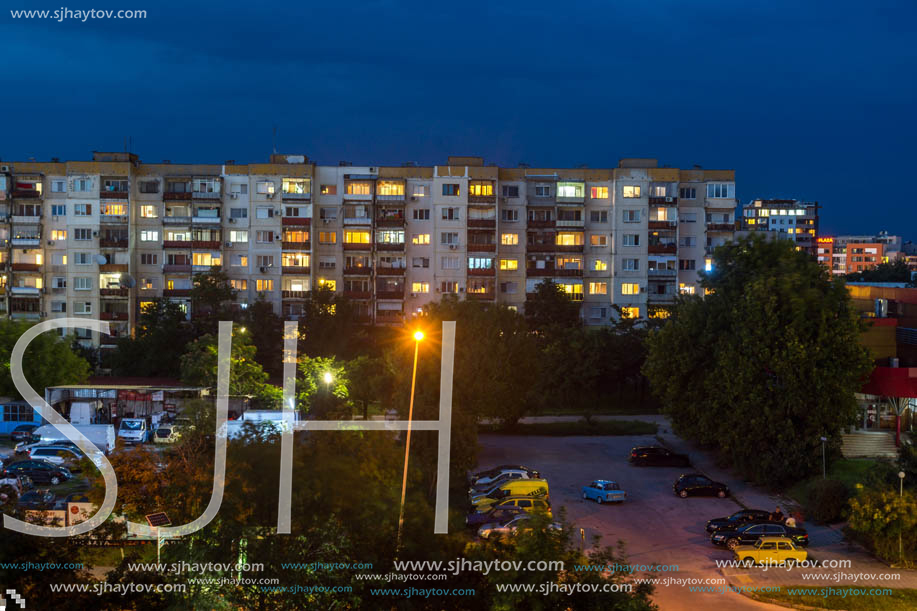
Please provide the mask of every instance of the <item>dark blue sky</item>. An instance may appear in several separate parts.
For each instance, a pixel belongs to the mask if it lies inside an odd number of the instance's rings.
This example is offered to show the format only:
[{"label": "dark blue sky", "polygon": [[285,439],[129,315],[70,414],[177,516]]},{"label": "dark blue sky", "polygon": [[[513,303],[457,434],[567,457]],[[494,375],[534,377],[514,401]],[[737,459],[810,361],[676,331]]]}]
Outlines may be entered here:
[{"label": "dark blue sky", "polygon": [[[911,238],[917,215],[905,188],[913,174],[917,128],[917,2],[811,1],[736,2],[619,0],[555,3],[492,0],[484,3],[386,2],[265,3],[230,0],[209,4],[169,0],[57,0],[8,0],[0,17],[0,39],[4,58],[0,159],[86,159],[92,150],[123,150],[126,135],[143,161],[265,161],[270,152],[272,126],[278,126],[278,150],[308,154],[319,163],[443,163],[447,154],[476,154],[503,165],[575,166],[610,167],[622,156],[652,156],[671,166],[737,169],[738,195],[743,203],[755,197],[796,197],[823,203],[823,232],[870,232],[885,229]],[[76,8],[147,9],[147,20],[12,20],[8,9],[55,9]]]}]

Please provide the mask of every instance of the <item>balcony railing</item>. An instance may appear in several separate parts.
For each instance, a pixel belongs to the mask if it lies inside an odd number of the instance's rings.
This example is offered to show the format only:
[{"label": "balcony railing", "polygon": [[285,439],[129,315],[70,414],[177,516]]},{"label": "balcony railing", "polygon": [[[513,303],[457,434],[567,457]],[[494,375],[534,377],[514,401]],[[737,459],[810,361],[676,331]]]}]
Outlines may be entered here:
[{"label": "balcony railing", "polygon": [[352,217],[345,216],[343,219],[343,225],[364,225],[368,226],[372,224],[372,216],[356,216]]},{"label": "balcony railing", "polygon": [[403,251],[405,246],[404,243],[390,243],[377,243],[376,248],[381,251]]},{"label": "balcony railing", "polygon": [[294,217],[286,216],[282,218],[282,226],[300,226],[305,225],[307,226],[311,224],[311,218],[307,217]]},{"label": "balcony railing", "polygon": [[11,222],[14,224],[39,224],[41,221],[41,214],[32,214],[28,215],[22,214],[15,214],[11,216]]},{"label": "balcony railing", "polygon": [[14,296],[35,297],[39,297],[41,293],[41,289],[35,287],[19,286],[8,287],[9,293]]},{"label": "balcony railing", "polygon": [[129,192],[117,190],[118,191],[108,190],[102,189],[99,194],[100,199],[125,199],[129,197]]},{"label": "balcony railing", "polygon": [[652,230],[673,230],[677,228],[677,221],[671,221],[649,220],[648,223],[648,228]]},{"label": "balcony railing", "polygon": [[726,231],[731,232],[735,230],[735,225],[732,223],[707,223],[706,226],[707,231]]},{"label": "balcony railing", "polygon": [[467,224],[468,228],[475,228],[494,229],[496,226],[496,219],[468,219]]},{"label": "balcony railing", "polygon": [[128,272],[128,264],[105,263],[99,265],[99,272],[119,272],[124,273]]},{"label": "balcony railing", "polygon": [[653,254],[675,254],[677,251],[677,245],[673,243],[671,244],[648,244],[648,253]]},{"label": "balcony railing", "polygon": [[496,252],[496,243],[481,243],[469,242],[467,245],[467,252]]},{"label": "balcony railing", "polygon": [[469,268],[466,273],[470,276],[495,276],[495,268]]},{"label": "balcony railing", "polygon": [[526,250],[530,252],[554,252],[557,248],[555,244],[551,243],[528,243],[526,246]]},{"label": "balcony railing", "polygon": [[664,293],[662,294],[650,292],[646,295],[649,302],[675,302],[675,293]]},{"label": "balcony railing", "polygon": [[217,216],[200,216],[196,215],[192,217],[192,223],[199,224],[219,224],[221,221],[221,217]]},{"label": "balcony railing", "polygon": [[101,238],[99,243],[101,248],[127,248],[129,243],[128,238],[121,239],[105,238]]},{"label": "balcony railing", "polygon": [[32,237],[27,238],[21,237],[15,237],[10,240],[11,244],[15,247],[35,247],[40,246],[41,240],[37,237],[32,238]]},{"label": "balcony railing", "polygon": [[649,205],[654,206],[677,206],[678,201],[678,197],[648,197]]},{"label": "balcony railing", "polygon": [[190,243],[192,244],[192,248],[197,249],[216,250],[221,248],[222,244],[219,240],[194,240]]},{"label": "balcony railing", "polygon": [[405,273],[405,267],[392,267],[376,266],[376,274],[382,276],[403,276]]},{"label": "balcony railing", "polygon": [[19,263],[13,262],[11,266],[12,271],[37,272],[41,271],[41,265],[36,263]]},{"label": "balcony railing", "polygon": [[403,227],[405,222],[404,217],[386,216],[388,217],[377,217],[376,222],[376,226],[381,227]]},{"label": "balcony railing", "polygon": [[189,264],[163,264],[163,273],[190,273],[192,270],[192,266],[189,262]]},{"label": "balcony railing", "polygon": [[188,289],[163,289],[163,297],[191,297],[191,288]]},{"label": "balcony railing", "polygon": [[282,290],[282,299],[305,299],[307,295],[308,291],[304,291]]},{"label": "balcony railing", "polygon": [[310,273],[310,266],[295,266],[283,265],[281,269],[282,274],[301,274],[305,275]]},{"label": "balcony railing", "polygon": [[403,312],[393,311],[377,311],[376,317],[376,321],[380,323],[402,323],[404,318]]},{"label": "balcony railing", "polygon": [[373,248],[371,243],[349,243],[345,242],[343,245],[343,250],[354,250],[369,251]]},{"label": "balcony railing", "polygon": [[188,240],[164,240],[162,244],[164,249],[175,249],[190,250],[192,242]]},{"label": "balcony railing", "polygon": [[583,269],[555,269],[555,275],[559,277],[583,277]]},{"label": "balcony railing", "polygon": [[222,195],[221,191],[209,192],[196,192],[192,192],[192,199],[196,201],[222,201]]},{"label": "balcony railing", "polygon": [[538,228],[548,228],[555,227],[555,220],[527,220],[527,227]]},{"label": "balcony railing", "polygon": [[13,199],[37,199],[42,197],[41,191],[34,189],[13,189],[12,194]]},{"label": "balcony railing", "polygon": [[100,312],[100,320],[110,320],[125,321],[129,319],[129,315],[128,312]]},{"label": "balcony railing", "polygon": [[344,290],[343,293],[346,298],[351,299],[371,299],[371,291],[367,290],[366,291],[352,290]]},{"label": "balcony railing", "polygon": [[585,225],[585,221],[583,219],[575,220],[562,220],[558,219],[555,223],[557,227],[582,227]]},{"label": "balcony railing", "polygon": [[555,245],[555,252],[564,252],[581,253],[585,250],[583,245]]},{"label": "balcony railing", "polygon": [[311,193],[291,193],[282,191],[282,199],[286,201],[296,201],[311,200]]},{"label": "balcony railing", "polygon": [[551,277],[555,275],[555,268],[527,268],[525,271],[527,276],[538,277]]},{"label": "balcony railing", "polygon": [[174,225],[179,224],[186,225],[191,223],[192,216],[163,216],[162,219],[163,224],[169,224]]},{"label": "balcony railing", "polygon": [[377,291],[376,296],[378,299],[399,300],[404,298],[404,290],[402,289],[397,291]]},{"label": "balcony railing", "polygon": [[669,277],[673,278],[677,276],[677,271],[668,269],[652,269],[648,271],[648,277]]},{"label": "balcony railing", "polygon": [[372,268],[367,266],[363,266],[359,267],[343,267],[343,275],[362,275],[360,276],[370,275],[372,271]]},{"label": "balcony railing", "polygon": [[129,217],[126,215],[116,215],[104,214],[100,216],[100,223],[108,225],[115,224],[127,225],[129,222]]},{"label": "balcony railing", "polygon": [[310,241],[282,241],[282,250],[296,251],[303,250],[310,250],[311,246]]},{"label": "balcony railing", "polygon": [[127,297],[129,294],[129,288],[104,288],[100,289],[100,296],[112,296]]},{"label": "balcony railing", "polygon": [[466,299],[471,300],[492,300],[495,298],[495,294],[493,291],[479,292],[466,292]]}]

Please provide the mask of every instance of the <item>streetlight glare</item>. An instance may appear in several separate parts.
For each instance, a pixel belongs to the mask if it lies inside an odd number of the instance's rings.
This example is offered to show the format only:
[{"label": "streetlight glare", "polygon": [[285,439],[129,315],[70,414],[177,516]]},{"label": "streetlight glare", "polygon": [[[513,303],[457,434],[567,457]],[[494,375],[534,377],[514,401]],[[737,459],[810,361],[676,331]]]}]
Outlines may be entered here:
[{"label": "streetlight glare", "polygon": [[420,341],[424,339],[424,334],[423,332],[419,330],[415,332],[413,336],[416,341]]},{"label": "streetlight glare", "polygon": [[330,384],[332,382],[333,378],[332,374],[329,372],[325,372],[323,376],[323,379],[326,384]]}]

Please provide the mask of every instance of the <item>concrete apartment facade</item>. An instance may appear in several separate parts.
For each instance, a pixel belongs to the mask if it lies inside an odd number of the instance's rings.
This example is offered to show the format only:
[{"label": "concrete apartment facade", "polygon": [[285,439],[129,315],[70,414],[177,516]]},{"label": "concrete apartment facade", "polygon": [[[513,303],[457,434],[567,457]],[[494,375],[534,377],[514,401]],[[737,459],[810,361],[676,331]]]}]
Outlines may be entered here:
[{"label": "concrete apartment facade", "polygon": [[[300,316],[307,293],[322,284],[351,299],[361,320],[370,324],[399,324],[445,294],[522,309],[527,295],[544,279],[551,279],[583,305],[582,314],[587,325],[606,325],[618,316],[612,305],[623,307],[625,316],[655,316],[680,293],[696,293],[699,271],[708,266],[711,249],[735,236],[735,171],[662,168],[652,159],[623,159],[615,169],[503,168],[485,164],[480,157],[451,157],[446,165],[388,167],[314,164],[303,155],[273,155],[266,164],[148,164],[129,153],[94,153],[92,161],[0,162],[0,231],[3,298],[0,313],[16,319],[34,320],[70,316],[110,321],[113,336],[129,334],[144,304],[159,296],[179,302],[189,311],[193,275],[219,265],[228,273],[242,309],[262,295],[284,319]],[[115,339],[81,331],[83,342],[110,347]]]},{"label": "concrete apartment facade", "polygon": [[796,243],[798,250],[803,250],[818,257],[819,213],[820,205],[816,202],[807,202],[785,199],[756,199],[743,207],[743,230],[751,232],[771,232],[781,239],[787,239]]}]

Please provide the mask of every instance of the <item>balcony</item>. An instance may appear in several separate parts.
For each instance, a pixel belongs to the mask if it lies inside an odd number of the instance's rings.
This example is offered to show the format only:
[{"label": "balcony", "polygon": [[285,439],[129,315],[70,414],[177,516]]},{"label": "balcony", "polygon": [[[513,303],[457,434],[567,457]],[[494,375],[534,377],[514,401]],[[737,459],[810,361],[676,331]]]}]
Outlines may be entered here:
[{"label": "balcony", "polygon": [[527,276],[538,277],[554,277],[556,269],[552,268],[527,268],[525,271]]},{"label": "balcony", "polygon": [[376,295],[377,299],[388,300],[402,300],[404,297],[404,289],[394,291],[377,291]]},{"label": "balcony", "polygon": [[678,202],[678,197],[649,197],[649,206],[677,206]]},{"label": "balcony", "polygon": [[555,245],[554,248],[555,252],[574,253],[584,253],[584,246],[580,244],[581,245]]},{"label": "balcony", "polygon": [[219,240],[193,240],[191,243],[193,249],[213,250],[217,250],[221,248],[222,244]]},{"label": "balcony", "polygon": [[381,251],[404,251],[405,243],[377,243],[376,248]]},{"label": "balcony", "polygon": [[100,334],[100,345],[107,346],[113,346],[117,345],[117,341],[121,336],[109,336],[104,334]]},{"label": "balcony", "polygon": [[397,311],[378,311],[376,315],[376,323],[390,323],[399,324],[403,322],[404,316],[403,312]]},{"label": "balcony", "polygon": [[198,216],[196,215],[191,218],[193,224],[220,224],[222,218],[218,216]]},{"label": "balcony", "polygon": [[101,312],[99,316],[101,320],[116,321],[127,321],[130,315],[126,312]]},{"label": "balcony", "polygon": [[310,266],[289,266],[285,265],[281,267],[281,274],[293,274],[308,275],[310,272]]},{"label": "balcony", "polygon": [[474,195],[468,194],[467,200],[469,204],[496,204],[496,195],[493,194],[489,195]]},{"label": "balcony", "polygon": [[189,264],[163,264],[163,273],[190,273],[192,270],[192,266],[189,262]]},{"label": "balcony", "polygon": [[11,222],[14,224],[39,224],[41,221],[41,214],[23,214],[17,215],[15,214],[11,216]]},{"label": "balcony", "polygon": [[562,220],[558,219],[554,224],[558,227],[584,227],[585,223],[583,219],[575,220]]},{"label": "balcony", "polygon": [[669,221],[649,220],[648,223],[648,229],[653,230],[673,230],[677,228],[677,221]]},{"label": "balcony", "polygon": [[657,278],[672,278],[674,279],[677,275],[677,271],[669,269],[651,269],[647,271],[648,277]]},{"label": "balcony", "polygon": [[282,218],[282,226],[307,226],[311,224],[311,218],[307,217],[294,217],[286,216]]},{"label": "balcony", "polygon": [[100,216],[100,223],[103,224],[109,225],[113,224],[128,225],[129,221],[129,217],[126,215],[118,215],[104,214]]},{"label": "balcony", "polygon": [[163,195],[163,200],[170,201],[189,201],[193,199],[191,192],[164,192]]},{"label": "balcony", "polygon": [[560,277],[583,277],[583,269],[555,269],[555,276]]},{"label": "balcony", "polygon": [[16,311],[14,310],[10,312],[12,319],[17,320],[39,320],[41,317],[41,313],[37,311]]},{"label": "balcony", "polygon": [[11,267],[12,271],[31,272],[41,272],[41,265],[36,263],[20,263],[12,262]]},{"label": "balcony", "polygon": [[487,292],[466,292],[466,300],[492,300],[495,298],[495,294],[492,290]]},{"label": "balcony", "polygon": [[15,247],[36,247],[40,246],[41,240],[37,237],[15,237],[10,240],[11,245]]},{"label": "balcony", "polygon": [[192,218],[191,216],[163,216],[162,219],[162,223],[166,225],[190,225]]},{"label": "balcony", "polygon": [[282,241],[282,250],[295,251],[306,251],[310,250],[311,246],[310,241]]},{"label": "balcony", "polygon": [[648,292],[647,297],[648,302],[659,303],[674,303],[675,299],[675,294],[671,293],[658,293]]},{"label": "balcony", "polygon": [[380,276],[403,276],[405,273],[405,268],[401,267],[388,267],[376,266],[376,274]]},{"label": "balcony", "polygon": [[220,190],[213,192],[192,192],[192,199],[195,201],[222,201],[222,194]]},{"label": "balcony", "polygon": [[311,192],[307,193],[302,193],[288,192],[282,191],[281,193],[283,201],[309,201],[311,198]]},{"label": "balcony", "polygon": [[677,245],[673,243],[671,244],[649,244],[647,248],[649,254],[676,254],[677,250]]},{"label": "balcony", "polygon": [[496,225],[495,219],[468,219],[467,226],[470,228],[495,229]]},{"label": "balcony", "polygon": [[120,239],[106,238],[100,238],[99,244],[101,248],[127,248],[129,243],[127,238]]},{"label": "balcony", "polygon": [[355,216],[351,217],[345,216],[343,219],[343,224],[345,225],[370,226],[372,223],[372,217],[368,216]]},{"label": "balcony", "polygon": [[187,289],[163,289],[163,297],[191,297],[191,288]]},{"label": "balcony", "polygon": [[371,274],[372,268],[365,266],[360,267],[343,267],[343,273],[345,276],[349,275],[366,276]]},{"label": "balcony", "polygon": [[466,273],[470,276],[480,276],[491,277],[495,275],[495,268],[469,268]]},{"label": "balcony", "polygon": [[[12,191],[12,198],[17,199],[39,199],[43,196],[39,189],[15,189],[15,187]],[[16,185],[16,181],[14,177],[13,182]]]},{"label": "balcony", "polygon": [[732,232],[736,229],[734,223],[706,223],[706,230],[709,232]]},{"label": "balcony", "polygon": [[376,227],[403,227],[405,222],[403,216],[385,216],[383,217],[377,217],[376,222]]},{"label": "balcony", "polygon": [[467,245],[467,252],[496,252],[496,244],[492,243],[479,243],[469,242]]},{"label": "balcony", "polygon": [[187,240],[164,240],[162,244],[163,249],[173,249],[190,250],[192,242]]},{"label": "balcony", "polygon": [[554,252],[558,246],[552,243],[528,243],[526,246],[526,250],[529,252]]},{"label": "balcony", "polygon": [[129,288],[104,288],[100,289],[100,296],[110,296],[127,297],[129,294]]},{"label": "balcony", "polygon": [[123,264],[108,263],[104,264],[99,264],[99,272],[115,272],[128,273],[128,264]]},{"label": "balcony", "polygon": [[103,188],[100,190],[99,197],[101,199],[127,199],[129,196],[129,192],[121,190],[107,190]]},{"label": "balcony", "polygon": [[41,289],[34,287],[16,286],[8,287],[9,292],[12,296],[31,297],[39,297],[41,293]]},{"label": "balcony", "polygon": [[347,290],[342,291],[344,296],[349,299],[354,299],[363,300],[372,298],[371,291]]},{"label": "balcony", "polygon": [[367,242],[368,243],[350,243],[346,242],[342,244],[345,251],[359,250],[360,251],[368,251],[372,250],[372,244]]},{"label": "balcony", "polygon": [[281,290],[282,298],[285,299],[304,299],[307,297],[308,291]]},{"label": "balcony", "polygon": [[555,227],[555,220],[531,220],[531,219],[527,221],[527,226],[531,228],[551,228]]}]

